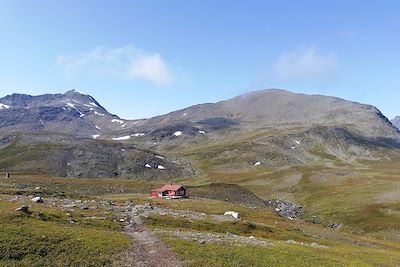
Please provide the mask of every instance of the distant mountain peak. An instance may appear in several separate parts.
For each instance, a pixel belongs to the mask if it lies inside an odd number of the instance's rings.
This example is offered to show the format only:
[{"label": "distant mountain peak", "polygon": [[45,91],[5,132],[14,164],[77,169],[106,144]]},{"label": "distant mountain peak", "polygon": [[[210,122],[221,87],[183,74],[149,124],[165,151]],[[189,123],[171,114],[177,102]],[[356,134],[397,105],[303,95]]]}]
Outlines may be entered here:
[{"label": "distant mountain peak", "polygon": [[391,123],[400,130],[400,116],[397,116],[391,120]]}]

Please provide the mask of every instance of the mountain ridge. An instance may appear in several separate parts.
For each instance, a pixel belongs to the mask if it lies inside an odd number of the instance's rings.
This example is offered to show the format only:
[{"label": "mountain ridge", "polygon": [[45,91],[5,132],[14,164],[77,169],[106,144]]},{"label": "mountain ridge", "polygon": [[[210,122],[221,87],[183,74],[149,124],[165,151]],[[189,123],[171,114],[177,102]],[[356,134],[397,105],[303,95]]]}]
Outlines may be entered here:
[{"label": "mountain ridge", "polygon": [[3,106],[0,110],[0,152],[8,156],[0,160],[0,170],[40,171],[60,176],[77,177],[123,177],[139,179],[153,179],[172,177],[182,179],[198,175],[205,171],[221,169],[230,173],[246,170],[256,164],[264,168],[317,164],[327,165],[342,164],[357,164],[365,160],[376,160],[383,157],[382,151],[390,150],[391,155],[397,155],[400,144],[399,130],[375,107],[334,97],[300,94],[278,89],[256,91],[214,103],[199,104],[148,119],[134,120],[124,120],[108,112],[91,96],[74,91],[69,91],[63,94],[49,94],[37,96],[11,95],[0,99]]}]

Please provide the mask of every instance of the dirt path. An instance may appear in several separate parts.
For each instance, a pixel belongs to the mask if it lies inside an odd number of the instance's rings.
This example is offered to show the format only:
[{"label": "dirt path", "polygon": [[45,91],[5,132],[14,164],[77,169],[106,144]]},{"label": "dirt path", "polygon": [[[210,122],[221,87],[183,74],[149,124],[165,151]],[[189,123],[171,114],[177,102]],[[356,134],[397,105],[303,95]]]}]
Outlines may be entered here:
[{"label": "dirt path", "polygon": [[133,240],[134,244],[134,248],[132,253],[125,266],[148,267],[159,266],[174,267],[178,267],[182,265],[176,258],[175,254],[152,232],[144,227],[139,216],[132,216],[130,220],[130,224],[124,227],[124,232],[130,236]]}]

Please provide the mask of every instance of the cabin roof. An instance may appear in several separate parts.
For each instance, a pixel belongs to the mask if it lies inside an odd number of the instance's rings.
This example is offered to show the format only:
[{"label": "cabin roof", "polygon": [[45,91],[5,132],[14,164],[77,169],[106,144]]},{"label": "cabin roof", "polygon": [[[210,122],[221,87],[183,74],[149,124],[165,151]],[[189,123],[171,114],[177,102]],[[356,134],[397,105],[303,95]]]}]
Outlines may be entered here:
[{"label": "cabin roof", "polygon": [[168,191],[177,191],[184,186],[180,184],[166,184],[160,188],[159,188],[155,190],[161,192]]}]

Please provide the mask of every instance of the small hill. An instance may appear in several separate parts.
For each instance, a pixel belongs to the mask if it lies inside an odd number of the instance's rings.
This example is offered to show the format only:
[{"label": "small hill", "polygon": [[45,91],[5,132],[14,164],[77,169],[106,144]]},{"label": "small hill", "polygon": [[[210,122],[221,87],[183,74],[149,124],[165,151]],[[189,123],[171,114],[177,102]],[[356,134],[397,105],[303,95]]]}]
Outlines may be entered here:
[{"label": "small hill", "polygon": [[263,200],[247,189],[236,184],[216,183],[212,183],[208,185],[197,186],[188,188],[191,197],[204,198],[218,200],[226,201],[231,203],[254,207],[265,207],[265,202]]}]

